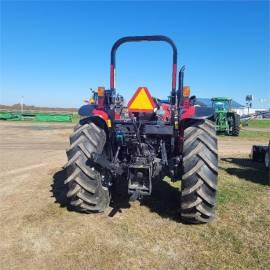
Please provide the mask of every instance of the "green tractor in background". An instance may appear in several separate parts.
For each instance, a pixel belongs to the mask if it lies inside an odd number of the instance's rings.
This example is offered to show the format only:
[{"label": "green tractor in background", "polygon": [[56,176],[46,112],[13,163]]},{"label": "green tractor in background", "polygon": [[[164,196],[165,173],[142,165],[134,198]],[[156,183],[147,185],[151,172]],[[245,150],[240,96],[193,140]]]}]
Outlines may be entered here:
[{"label": "green tractor in background", "polygon": [[222,134],[233,136],[239,136],[240,128],[240,115],[232,111],[231,106],[232,99],[221,97],[215,97],[211,99],[212,101],[212,106],[215,110],[215,115],[216,129],[217,133]]}]

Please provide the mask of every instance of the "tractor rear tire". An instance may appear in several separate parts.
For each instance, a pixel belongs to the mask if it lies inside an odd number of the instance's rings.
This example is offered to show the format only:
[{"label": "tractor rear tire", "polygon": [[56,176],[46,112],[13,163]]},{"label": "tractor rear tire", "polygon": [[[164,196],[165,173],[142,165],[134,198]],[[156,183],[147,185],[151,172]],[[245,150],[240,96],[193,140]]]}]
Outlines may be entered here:
[{"label": "tractor rear tire", "polygon": [[215,215],[218,168],[218,163],[217,140],[215,127],[215,123],[209,120],[198,120],[189,123],[184,131],[183,160],[183,171],[181,189],[181,218],[184,223],[192,223],[196,224],[207,223],[213,219]]},{"label": "tractor rear tire", "polygon": [[104,130],[92,123],[82,125],[74,127],[74,132],[70,137],[70,142],[71,144],[67,151],[68,162],[65,166],[67,173],[67,178],[64,183],[68,185],[68,191],[67,196],[70,200],[70,205],[75,209],[81,212],[103,212],[110,202],[110,196],[108,188],[103,185],[102,169],[93,161],[93,153],[102,154],[103,152],[106,141],[106,134]]},{"label": "tractor rear tire", "polygon": [[232,135],[235,136],[239,136],[240,130],[240,115],[239,115],[235,113],[233,113],[232,116],[233,120],[232,129]]}]

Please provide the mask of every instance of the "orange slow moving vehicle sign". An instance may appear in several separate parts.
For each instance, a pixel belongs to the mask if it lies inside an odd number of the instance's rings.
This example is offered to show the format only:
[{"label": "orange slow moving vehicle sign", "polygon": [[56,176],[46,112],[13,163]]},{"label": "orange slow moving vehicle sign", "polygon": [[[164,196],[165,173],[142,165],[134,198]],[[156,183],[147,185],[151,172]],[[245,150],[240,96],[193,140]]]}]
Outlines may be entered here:
[{"label": "orange slow moving vehicle sign", "polygon": [[131,99],[128,104],[128,110],[131,112],[153,112],[154,108],[156,107],[155,104],[155,103],[148,90],[146,87],[139,87]]}]

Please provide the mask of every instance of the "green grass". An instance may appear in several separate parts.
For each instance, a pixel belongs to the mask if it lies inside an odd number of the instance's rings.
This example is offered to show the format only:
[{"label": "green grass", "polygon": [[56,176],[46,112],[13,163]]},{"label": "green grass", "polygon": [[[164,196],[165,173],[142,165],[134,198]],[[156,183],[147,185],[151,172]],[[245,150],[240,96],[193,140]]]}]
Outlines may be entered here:
[{"label": "green grass", "polygon": [[262,131],[246,130],[242,129],[240,130],[240,134],[238,137],[223,135],[225,134],[220,134],[217,136],[225,140],[231,140],[232,138],[235,140],[243,140],[241,139],[250,140],[254,140],[267,143],[270,138],[270,132],[266,131]]},{"label": "green grass", "polygon": [[241,130],[240,132],[240,136],[239,136],[240,138],[255,139],[270,139],[270,132],[264,131],[255,131],[245,130]]},{"label": "green grass", "polygon": [[260,120],[254,119],[252,119],[248,121],[248,127],[255,128],[270,128],[270,119],[264,119]]}]

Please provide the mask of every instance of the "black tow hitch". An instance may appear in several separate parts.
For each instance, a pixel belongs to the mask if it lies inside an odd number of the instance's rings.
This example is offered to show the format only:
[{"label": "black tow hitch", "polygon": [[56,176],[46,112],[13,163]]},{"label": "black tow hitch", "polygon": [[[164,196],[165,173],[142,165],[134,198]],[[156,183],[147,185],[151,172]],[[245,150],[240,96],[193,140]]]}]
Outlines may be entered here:
[{"label": "black tow hitch", "polygon": [[152,163],[147,163],[143,157],[143,160],[137,158],[137,162],[129,165],[128,168],[128,194],[131,194],[130,200],[132,201],[141,198],[141,197],[146,195],[150,195],[152,191]]}]

